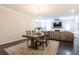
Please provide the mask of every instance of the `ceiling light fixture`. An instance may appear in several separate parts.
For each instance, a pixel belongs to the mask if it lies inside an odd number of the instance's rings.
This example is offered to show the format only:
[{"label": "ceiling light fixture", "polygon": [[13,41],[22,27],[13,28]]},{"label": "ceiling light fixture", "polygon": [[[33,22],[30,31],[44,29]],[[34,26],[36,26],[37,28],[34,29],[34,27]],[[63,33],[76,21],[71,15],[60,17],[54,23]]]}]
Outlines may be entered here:
[{"label": "ceiling light fixture", "polygon": [[70,10],[71,14],[72,13],[76,11],[73,9]]},{"label": "ceiling light fixture", "polygon": [[40,21],[41,17],[41,8],[42,7],[38,6],[38,18]]}]

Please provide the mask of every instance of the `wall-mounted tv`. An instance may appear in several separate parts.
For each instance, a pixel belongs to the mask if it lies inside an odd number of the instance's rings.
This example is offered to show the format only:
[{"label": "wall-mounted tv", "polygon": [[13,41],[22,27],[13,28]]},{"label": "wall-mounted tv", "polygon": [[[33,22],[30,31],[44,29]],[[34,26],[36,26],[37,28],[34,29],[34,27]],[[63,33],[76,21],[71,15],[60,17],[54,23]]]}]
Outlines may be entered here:
[{"label": "wall-mounted tv", "polygon": [[53,27],[62,27],[62,22],[54,22],[53,25]]}]

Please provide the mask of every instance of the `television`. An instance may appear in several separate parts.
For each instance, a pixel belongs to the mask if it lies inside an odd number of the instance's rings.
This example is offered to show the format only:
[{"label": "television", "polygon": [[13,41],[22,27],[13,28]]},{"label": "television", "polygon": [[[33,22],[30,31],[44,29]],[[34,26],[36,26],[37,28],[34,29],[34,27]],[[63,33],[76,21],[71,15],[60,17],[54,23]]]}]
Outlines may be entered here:
[{"label": "television", "polygon": [[62,22],[54,22],[53,25],[53,27],[62,27]]}]

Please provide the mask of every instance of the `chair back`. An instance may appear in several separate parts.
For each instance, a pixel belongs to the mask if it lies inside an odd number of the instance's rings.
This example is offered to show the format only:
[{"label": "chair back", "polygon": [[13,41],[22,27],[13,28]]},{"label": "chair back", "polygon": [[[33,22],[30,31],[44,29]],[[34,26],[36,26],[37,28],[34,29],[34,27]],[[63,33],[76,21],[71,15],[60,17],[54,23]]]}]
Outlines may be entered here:
[{"label": "chair back", "polygon": [[26,31],[26,34],[30,34],[32,32],[30,31]]},{"label": "chair back", "polygon": [[37,30],[32,30],[32,34],[33,32],[35,35],[36,31]]},{"label": "chair back", "polygon": [[44,32],[44,36],[47,37],[48,37],[48,32]]}]

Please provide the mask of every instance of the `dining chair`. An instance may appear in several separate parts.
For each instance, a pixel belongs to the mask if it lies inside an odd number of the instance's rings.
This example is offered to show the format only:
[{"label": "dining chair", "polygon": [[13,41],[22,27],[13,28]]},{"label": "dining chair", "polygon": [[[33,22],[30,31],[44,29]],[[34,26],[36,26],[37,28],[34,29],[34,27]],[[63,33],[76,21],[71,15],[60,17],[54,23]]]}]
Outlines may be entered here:
[{"label": "dining chair", "polygon": [[[27,45],[29,48],[29,41],[31,41],[31,38],[27,37],[26,36],[27,40]],[[26,31],[26,35],[32,34],[31,33],[31,31]]]},{"label": "dining chair", "polygon": [[35,28],[34,30],[31,31],[34,35],[36,32]]},{"label": "dining chair", "polygon": [[37,42],[39,47],[41,47],[41,48],[43,51],[45,47],[47,47],[49,42],[48,37],[48,33],[45,32],[43,37],[39,38]]}]

